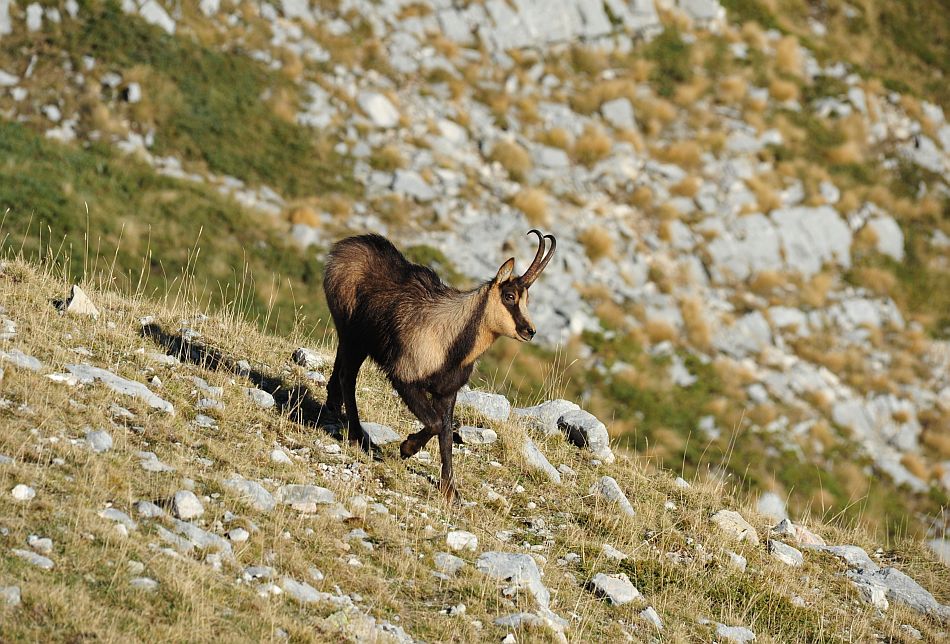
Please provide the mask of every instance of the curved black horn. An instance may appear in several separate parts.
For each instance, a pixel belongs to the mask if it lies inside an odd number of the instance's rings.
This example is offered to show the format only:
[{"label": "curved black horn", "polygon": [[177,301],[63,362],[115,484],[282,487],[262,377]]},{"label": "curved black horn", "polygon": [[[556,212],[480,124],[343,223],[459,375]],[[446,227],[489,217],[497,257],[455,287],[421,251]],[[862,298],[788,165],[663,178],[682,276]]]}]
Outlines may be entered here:
[{"label": "curved black horn", "polygon": [[[544,235],[536,229],[531,229],[528,234],[537,234],[539,241],[539,247],[533,262],[520,278],[525,287],[529,287],[537,278],[544,269],[551,257],[557,242],[552,235]],[[550,239],[552,244],[547,253],[545,253],[545,239]]]}]

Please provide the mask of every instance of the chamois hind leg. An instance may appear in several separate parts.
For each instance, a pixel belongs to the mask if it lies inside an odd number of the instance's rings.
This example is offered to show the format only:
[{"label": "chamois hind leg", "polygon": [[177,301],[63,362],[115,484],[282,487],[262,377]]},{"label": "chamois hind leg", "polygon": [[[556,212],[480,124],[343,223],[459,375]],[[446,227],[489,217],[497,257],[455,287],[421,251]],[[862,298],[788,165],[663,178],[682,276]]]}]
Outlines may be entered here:
[{"label": "chamois hind leg", "polygon": [[408,458],[414,455],[426,445],[430,439],[439,433],[441,425],[440,415],[422,386],[394,382],[394,387],[411,412],[423,423],[424,427],[418,432],[409,435],[400,445],[400,453],[402,458]]},{"label": "chamois hind leg", "polygon": [[345,351],[342,338],[337,350],[332,373],[327,384],[327,395],[325,407],[330,413],[334,415],[336,420],[341,420],[343,413],[343,393],[341,381],[341,373],[343,369],[343,358]]},{"label": "chamois hind leg", "polygon": [[454,477],[452,460],[453,456],[452,450],[453,446],[453,419],[457,393],[453,393],[449,396],[440,399],[439,403],[442,408],[442,422],[439,434],[439,440],[441,464],[441,476],[440,487],[447,501],[457,503],[461,500],[454,484]]},{"label": "chamois hind leg", "polygon": [[350,442],[358,443],[366,452],[373,453],[373,446],[368,435],[363,429],[360,421],[356,398],[356,384],[359,370],[367,356],[367,352],[354,343],[349,342],[340,347],[345,349],[342,360],[341,385],[346,412],[348,431],[347,437]]}]

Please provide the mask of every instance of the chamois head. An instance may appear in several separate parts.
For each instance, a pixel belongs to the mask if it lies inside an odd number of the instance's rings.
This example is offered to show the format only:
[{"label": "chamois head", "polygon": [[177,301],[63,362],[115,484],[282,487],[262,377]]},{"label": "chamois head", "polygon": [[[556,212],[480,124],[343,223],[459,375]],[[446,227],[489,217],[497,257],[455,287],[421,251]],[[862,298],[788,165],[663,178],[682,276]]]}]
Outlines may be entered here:
[{"label": "chamois head", "polygon": [[[545,235],[533,228],[528,234],[537,234],[539,241],[539,247],[532,263],[520,277],[513,275],[515,258],[509,258],[499,269],[490,286],[486,316],[489,328],[498,335],[509,337],[522,341],[529,341],[536,335],[536,329],[528,316],[528,290],[549,262],[556,248],[556,239],[551,235]],[[545,254],[545,239],[550,239],[550,247]]]}]

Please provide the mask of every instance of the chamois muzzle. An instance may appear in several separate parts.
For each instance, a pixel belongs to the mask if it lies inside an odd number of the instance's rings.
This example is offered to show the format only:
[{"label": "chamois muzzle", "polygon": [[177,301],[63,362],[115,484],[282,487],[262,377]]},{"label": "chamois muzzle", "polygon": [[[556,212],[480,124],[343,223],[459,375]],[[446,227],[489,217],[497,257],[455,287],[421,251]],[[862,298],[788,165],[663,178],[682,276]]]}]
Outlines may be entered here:
[{"label": "chamois muzzle", "polygon": [[[537,234],[539,241],[539,246],[535,257],[532,263],[519,279],[524,288],[528,288],[533,284],[549,262],[554,253],[556,246],[556,240],[553,235],[544,235],[539,231],[535,229],[531,229],[528,234]],[[550,247],[545,254],[545,239],[550,239]]]}]

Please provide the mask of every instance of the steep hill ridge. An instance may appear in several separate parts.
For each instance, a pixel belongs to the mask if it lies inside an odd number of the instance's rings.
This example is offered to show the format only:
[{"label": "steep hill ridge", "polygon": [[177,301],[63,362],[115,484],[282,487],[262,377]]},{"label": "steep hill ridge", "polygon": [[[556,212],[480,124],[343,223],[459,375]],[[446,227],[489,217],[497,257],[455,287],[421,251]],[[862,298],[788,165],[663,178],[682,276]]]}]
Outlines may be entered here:
[{"label": "steep hill ridge", "polygon": [[88,287],[90,302],[73,299],[73,313],[58,310],[66,286],[56,270],[11,260],[0,266],[0,305],[3,316],[0,459],[0,632],[9,640],[138,639],[217,640],[477,641],[671,639],[755,641],[938,640],[947,637],[950,574],[919,544],[908,541],[886,552],[852,529],[812,521],[808,527],[774,522],[741,505],[718,483],[684,481],[665,471],[648,474],[637,460],[602,444],[577,448],[558,427],[597,427],[565,400],[512,414],[503,396],[472,391],[459,411],[463,441],[456,448],[458,485],[467,501],[460,507],[445,507],[437,490],[437,453],[431,448],[404,463],[392,442],[412,429],[413,421],[379,373],[367,368],[358,395],[386,456],[376,463],[315,425],[331,348],[302,349],[299,338],[265,336],[235,315],[204,315],[187,296],[167,304]]}]

